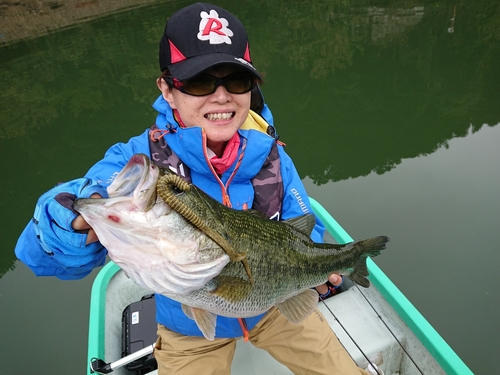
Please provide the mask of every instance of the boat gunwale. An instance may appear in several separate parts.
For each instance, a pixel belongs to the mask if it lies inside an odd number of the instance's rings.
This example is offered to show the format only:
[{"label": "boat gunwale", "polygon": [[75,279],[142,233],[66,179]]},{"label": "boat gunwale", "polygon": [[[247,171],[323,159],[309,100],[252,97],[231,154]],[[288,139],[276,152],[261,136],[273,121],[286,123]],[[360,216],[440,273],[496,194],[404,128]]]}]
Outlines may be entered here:
[{"label": "boat gunwale", "polygon": [[104,359],[105,351],[105,319],[106,297],[107,289],[110,281],[117,272],[121,269],[117,264],[110,260],[99,272],[94,280],[91,291],[91,295],[89,319],[88,350],[87,373],[89,375],[93,373],[90,370],[90,363],[95,358],[100,359]]},{"label": "boat gunwale", "polygon": [[[377,264],[368,257],[367,264],[369,272],[369,280],[378,290],[382,296],[396,312],[448,375],[473,375],[473,373],[463,361],[435,329],[377,265]],[[353,242],[352,238],[321,204],[312,198],[309,198],[314,212],[321,219],[327,230],[339,243],[344,243]]]}]

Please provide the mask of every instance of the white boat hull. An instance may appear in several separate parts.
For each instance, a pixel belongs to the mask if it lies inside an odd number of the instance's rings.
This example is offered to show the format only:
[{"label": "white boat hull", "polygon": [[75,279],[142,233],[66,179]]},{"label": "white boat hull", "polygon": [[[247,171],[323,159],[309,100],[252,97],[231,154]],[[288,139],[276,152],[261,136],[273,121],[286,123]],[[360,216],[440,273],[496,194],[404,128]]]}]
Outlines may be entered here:
[{"label": "white boat hull", "polygon": [[[319,303],[319,308],[342,343],[359,366],[365,369],[368,365],[368,359],[379,367],[386,375],[415,375],[420,374],[445,375],[446,373],[382,297],[374,286],[366,289],[355,286],[342,293]],[[104,337],[105,348],[104,357],[106,361],[115,361],[121,357],[121,347],[122,329],[121,318],[123,310],[132,302],[140,300],[142,296],[152,293],[136,285],[122,270],[118,270],[109,281],[106,293],[105,316],[106,327]],[[256,375],[267,374],[286,375],[293,374],[290,370],[276,361],[266,352],[241,339],[237,343],[237,347],[232,366],[232,375]],[[404,352],[400,344],[408,351],[422,372],[420,372]],[[130,375],[123,367],[113,370],[114,374]],[[156,374],[155,370],[149,374]],[[365,298],[369,299],[370,305]]]}]

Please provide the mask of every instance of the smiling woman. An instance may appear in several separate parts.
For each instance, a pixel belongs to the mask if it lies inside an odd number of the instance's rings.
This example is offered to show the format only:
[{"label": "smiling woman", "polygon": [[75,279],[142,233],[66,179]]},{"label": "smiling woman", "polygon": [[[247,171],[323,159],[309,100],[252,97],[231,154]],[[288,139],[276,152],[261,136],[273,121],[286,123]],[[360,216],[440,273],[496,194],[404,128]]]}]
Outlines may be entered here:
[{"label": "smiling woman", "polygon": [[[229,65],[219,65],[204,71],[199,75],[184,81],[164,79],[158,78],[157,84],[164,98],[174,111],[180,124],[185,127],[201,126],[207,138],[206,145],[218,158],[222,158],[226,149],[232,153],[227,156],[234,159],[237,154],[237,145],[232,146],[235,142],[239,145],[239,138],[236,133],[247,118],[250,109],[251,95],[250,91],[253,87],[257,78],[246,73],[240,68]],[[208,87],[205,92],[201,89],[207,86],[208,81]],[[228,142],[232,143],[230,147],[226,148]],[[210,84],[210,76],[219,80],[212,79]],[[182,86],[174,84],[182,82]],[[193,95],[192,91],[196,91],[197,95]],[[231,164],[230,160],[227,165]]]}]

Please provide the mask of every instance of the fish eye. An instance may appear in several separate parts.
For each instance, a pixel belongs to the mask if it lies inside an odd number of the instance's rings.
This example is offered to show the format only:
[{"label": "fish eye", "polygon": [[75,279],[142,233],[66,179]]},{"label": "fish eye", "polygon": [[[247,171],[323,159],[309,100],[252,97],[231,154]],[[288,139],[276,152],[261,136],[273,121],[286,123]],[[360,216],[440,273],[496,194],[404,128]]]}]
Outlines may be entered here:
[{"label": "fish eye", "polygon": [[184,193],[184,190],[183,190],[178,187],[174,185],[172,185],[171,189],[175,195],[180,195]]}]

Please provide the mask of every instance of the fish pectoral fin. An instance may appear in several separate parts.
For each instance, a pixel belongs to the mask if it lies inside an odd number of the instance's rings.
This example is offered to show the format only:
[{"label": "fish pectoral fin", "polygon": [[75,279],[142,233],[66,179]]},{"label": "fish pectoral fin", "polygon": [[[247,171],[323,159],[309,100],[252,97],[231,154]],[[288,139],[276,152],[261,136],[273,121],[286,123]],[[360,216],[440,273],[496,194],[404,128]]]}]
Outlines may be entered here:
[{"label": "fish pectoral fin", "polygon": [[[234,252],[230,257],[231,261],[236,262],[243,261],[246,257],[247,252],[239,253]],[[232,259],[231,257],[232,255]]]},{"label": "fish pectoral fin", "polygon": [[247,275],[249,279],[250,283],[253,287],[254,284],[254,281],[252,275],[250,267],[248,263],[247,259],[242,259],[241,261]]},{"label": "fish pectoral fin", "polygon": [[239,253],[235,251],[235,250],[228,240],[215,231],[205,226],[206,227],[198,227],[203,231],[223,249],[230,258],[231,262],[242,262],[248,277],[253,286],[254,283],[248,262],[246,258],[247,252],[243,252]]},{"label": "fish pectoral fin", "polygon": [[208,340],[213,341],[215,337],[216,319],[216,315],[208,311],[201,309],[189,306],[182,304],[182,309],[186,316],[191,319],[194,320],[200,330],[204,336]]},{"label": "fish pectoral fin", "polygon": [[248,281],[238,277],[226,276],[220,275],[213,279],[216,285],[214,289],[210,292],[230,302],[234,303],[244,299],[249,295],[252,289],[253,284]]},{"label": "fish pectoral fin", "polygon": [[306,289],[298,294],[276,305],[276,306],[280,311],[291,323],[300,324],[304,320],[317,308],[318,298],[318,294],[316,290],[312,289]]}]

